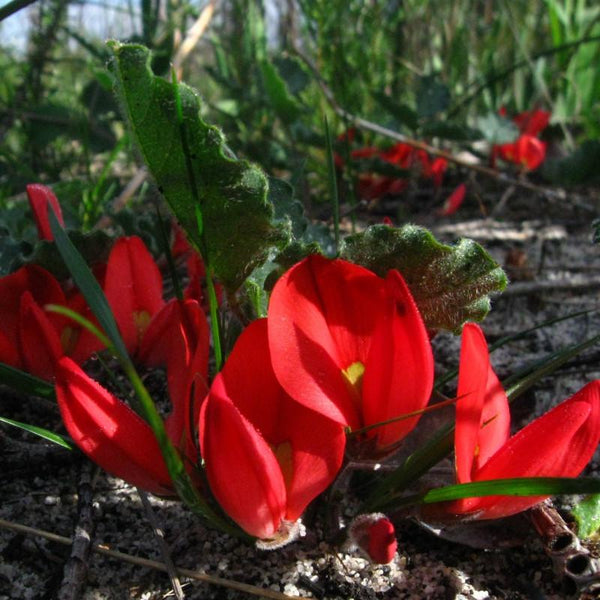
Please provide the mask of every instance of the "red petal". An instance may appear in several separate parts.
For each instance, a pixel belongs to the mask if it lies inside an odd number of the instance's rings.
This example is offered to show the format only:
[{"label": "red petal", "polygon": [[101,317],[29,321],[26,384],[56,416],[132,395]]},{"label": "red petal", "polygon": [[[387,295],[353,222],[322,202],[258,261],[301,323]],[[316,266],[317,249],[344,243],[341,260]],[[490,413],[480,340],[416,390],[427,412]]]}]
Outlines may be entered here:
[{"label": "red petal", "polygon": [[167,432],[175,445],[191,457],[195,452],[193,429],[197,421],[200,399],[204,397],[208,390],[208,369],[209,337],[208,324],[203,310],[195,300],[187,300],[183,302],[173,299],[162,308],[153,318],[142,340],[138,358],[146,366],[166,366],[169,395],[172,406],[172,411],[165,421]]},{"label": "red petal", "polygon": [[457,479],[460,484],[471,481],[474,471],[481,465],[505,443],[509,436],[510,418],[507,398],[490,364],[487,343],[479,326],[473,323],[467,323],[463,329],[456,408],[455,455]]},{"label": "red petal", "polygon": [[546,151],[546,143],[533,136],[524,134],[519,137],[516,143],[516,162],[519,162],[529,170],[533,170],[538,168],[542,164],[545,159]]},{"label": "red petal", "polygon": [[365,364],[377,318],[385,293],[385,281],[362,267],[340,260],[330,260],[314,255],[297,264],[279,279],[272,293],[269,308],[269,342],[275,374],[286,391],[299,402],[337,422],[356,428],[360,426],[359,412],[341,372],[357,361]]},{"label": "red petal", "polygon": [[369,556],[375,563],[382,564],[389,564],[393,559],[397,550],[397,542],[395,534],[395,528],[389,519],[385,518],[381,518],[371,525],[368,530],[368,544],[367,551]]},{"label": "red petal", "polygon": [[62,348],[58,333],[49,320],[47,314],[36,304],[30,292],[25,292],[22,297],[19,318],[19,346],[25,369],[30,373],[43,379],[50,380],[54,377],[57,362],[63,354]]},{"label": "red petal", "polygon": [[343,427],[296,402],[286,394],[277,381],[272,369],[268,344],[267,319],[261,319],[250,324],[237,340],[236,344],[221,373],[223,389],[235,406],[277,453],[277,458],[283,473],[287,491],[287,508],[285,518],[290,521],[297,520],[308,504],[333,481],[342,463],[345,445],[345,437]]},{"label": "red petal", "polygon": [[521,133],[536,136],[547,127],[550,119],[551,113],[540,109],[529,111],[525,111],[515,116],[513,120],[518,127]]},{"label": "red petal", "polygon": [[173,494],[171,480],[155,437],[148,424],[126,405],[86,375],[71,359],[64,357],[58,363],[56,375],[56,395],[63,420],[70,435],[80,448],[95,462],[107,471],[125,480],[131,484],[156,494]]},{"label": "red petal", "polygon": [[221,373],[215,379],[210,392],[202,408],[200,418],[200,443],[210,487],[217,501],[232,519],[251,535],[264,539],[274,536],[285,516],[286,496],[285,484],[279,464],[269,445],[246,418],[242,416],[225,393]]},{"label": "red petal", "polygon": [[441,216],[449,216],[455,213],[459,209],[462,204],[466,194],[466,185],[462,183],[456,187],[447,199],[442,208],[438,213]]},{"label": "red petal", "polygon": [[60,224],[64,226],[64,221],[59,203],[55,195],[49,187],[39,184],[28,184],[26,189],[30,205],[32,209],[38,230],[39,239],[49,240],[53,240],[53,236],[51,231],[48,214],[48,206],[51,205],[55,213]]},{"label": "red petal", "polygon": [[[70,319],[67,319],[63,324],[60,335],[64,353],[69,356],[78,364],[84,363],[92,354],[104,348],[104,344],[93,334],[86,329]],[[68,300],[68,307],[78,313],[98,327],[98,321],[89,308],[85,299],[80,292],[75,292]]]},{"label": "red petal", "polygon": [[[362,420],[364,425],[376,424],[423,408],[428,404],[433,384],[434,369],[432,352],[428,334],[415,302],[404,280],[397,271],[391,269],[385,282],[388,294],[377,309],[378,321],[366,363],[362,387]],[[417,424],[419,416],[373,429],[368,435],[375,438],[379,450],[402,440]]]},{"label": "red petal", "polygon": [[[473,480],[482,481],[502,478],[523,477],[577,477],[591,459],[600,441],[600,379],[588,384],[573,396],[537,419],[516,434],[495,454],[487,462],[476,475]],[[511,497],[498,496],[478,499],[477,503],[470,510],[484,510],[483,515],[479,518],[499,518],[520,512],[538,503],[543,498],[537,497]]]},{"label": "red petal", "polygon": [[162,277],[154,260],[139,237],[134,236],[129,238],[120,238],[113,247],[108,260],[104,290],[129,353],[134,354],[137,350],[139,342],[153,315],[163,306],[162,293]]},{"label": "red petal", "polygon": [[[7,276],[0,278],[0,330],[13,347],[17,348],[17,338],[18,318],[22,295],[28,290],[37,304],[42,307],[48,304],[65,304],[65,296],[58,281],[46,270],[35,265],[28,265]],[[62,320],[49,317],[52,323],[56,323]]]}]

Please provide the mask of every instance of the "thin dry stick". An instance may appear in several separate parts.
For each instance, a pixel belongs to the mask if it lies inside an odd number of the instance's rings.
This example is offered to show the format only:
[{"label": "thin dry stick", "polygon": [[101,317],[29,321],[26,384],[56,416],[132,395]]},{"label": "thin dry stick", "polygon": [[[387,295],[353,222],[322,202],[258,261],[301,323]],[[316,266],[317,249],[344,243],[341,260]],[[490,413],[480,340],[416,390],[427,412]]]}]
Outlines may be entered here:
[{"label": "thin dry stick", "polygon": [[95,525],[93,505],[93,484],[92,473],[95,468],[91,462],[84,462],[81,467],[80,479],[78,487],[78,520],[75,527],[73,543],[70,556],[64,568],[62,582],[56,596],[58,600],[78,600],[82,597],[87,583],[88,561],[91,549],[92,540],[95,534]]},{"label": "thin dry stick", "polygon": [[216,0],[211,0],[203,9],[198,18],[188,31],[185,38],[178,49],[173,60],[173,66],[177,74],[178,81],[181,76],[181,68],[183,63],[195,47],[206,30],[214,14],[217,2]]},{"label": "thin dry stick", "polygon": [[516,179],[489,167],[461,158],[450,153],[404,135],[357,116],[347,111],[338,104],[331,90],[321,76],[317,68],[307,56],[297,48],[293,48],[297,55],[309,68],[313,73],[327,100],[336,114],[346,121],[350,122],[362,129],[368,130],[383,136],[406,144],[417,149],[423,150],[433,156],[440,157],[452,163],[470,170],[495,179],[507,185],[513,185],[542,195],[550,199],[563,201],[567,199],[581,207],[591,211],[596,211],[578,195],[569,193],[568,198],[565,191],[561,189],[558,190],[536,185],[524,179]]},{"label": "thin dry stick", "polygon": [[171,557],[170,552],[165,540],[163,531],[158,522],[149,500],[148,494],[141,489],[137,488],[138,493],[154,534],[158,541],[163,559],[165,563],[174,593],[177,600],[184,600],[185,596],[180,582],[177,573],[176,569]]},{"label": "thin dry stick", "polygon": [[[232,589],[256,596],[276,600],[313,600],[306,597],[294,597],[275,591],[248,584],[214,576],[183,568],[176,568],[178,575],[190,578],[199,581]],[[113,550],[103,545],[94,544],[91,549],[98,553],[115,559],[164,572],[168,571],[166,565],[158,561],[135,556]],[[0,527],[24,534],[42,537],[50,541],[71,546],[73,539],[43,530],[0,519]]]}]

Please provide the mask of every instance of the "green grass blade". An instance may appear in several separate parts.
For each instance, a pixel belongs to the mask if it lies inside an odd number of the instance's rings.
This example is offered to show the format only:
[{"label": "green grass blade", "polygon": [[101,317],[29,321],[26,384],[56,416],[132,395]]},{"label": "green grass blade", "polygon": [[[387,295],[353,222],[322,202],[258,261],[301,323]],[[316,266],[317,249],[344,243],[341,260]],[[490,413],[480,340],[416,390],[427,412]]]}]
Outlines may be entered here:
[{"label": "green grass blade", "polygon": [[327,168],[331,200],[333,208],[333,221],[335,241],[336,255],[339,251],[340,234],[339,225],[340,216],[339,211],[339,198],[337,184],[337,180],[334,161],[333,145],[332,142],[330,129],[327,117],[328,116],[324,115],[324,125],[326,141],[327,163]]},{"label": "green grass blade", "polygon": [[452,485],[433,489],[423,493],[391,499],[384,504],[387,509],[404,507],[419,504],[430,504],[474,497],[483,497],[500,495],[525,497],[530,496],[552,496],[570,494],[591,494],[600,492],[600,478],[535,477],[529,478],[511,478]]},{"label": "green grass blade", "polygon": [[25,372],[3,363],[0,363],[0,383],[4,384],[19,392],[26,394],[51,399],[55,399],[54,386],[48,382]]},{"label": "green grass blade", "polygon": [[119,331],[110,306],[98,282],[58,221],[51,207],[48,213],[51,229],[58,249],[75,283],[83,295],[93,313],[96,317],[100,325],[112,343],[117,353],[124,358],[129,357],[126,348]]},{"label": "green grass blade", "polygon": [[68,450],[72,450],[73,446],[69,443],[65,437],[45,429],[33,425],[27,424],[0,416],[0,422],[10,425],[28,432],[32,434],[54,443]]}]

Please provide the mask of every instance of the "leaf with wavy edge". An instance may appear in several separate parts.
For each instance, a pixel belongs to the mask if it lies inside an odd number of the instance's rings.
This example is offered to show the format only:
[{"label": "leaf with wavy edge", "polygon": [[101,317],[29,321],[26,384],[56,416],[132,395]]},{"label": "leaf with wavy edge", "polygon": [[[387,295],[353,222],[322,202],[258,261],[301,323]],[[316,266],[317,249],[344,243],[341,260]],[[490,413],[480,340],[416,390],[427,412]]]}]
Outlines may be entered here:
[{"label": "leaf with wavy edge", "polygon": [[479,244],[469,239],[462,239],[452,246],[442,244],[425,228],[413,225],[406,225],[400,228],[395,228],[384,225],[373,225],[363,232],[349,236],[344,241],[340,257],[365,267],[384,277],[389,269],[397,269],[405,278],[429,330],[445,329],[458,333],[466,321],[480,321],[488,314],[490,307],[489,293],[502,291],[506,287],[507,279],[503,270]]},{"label": "leaf with wavy edge", "polygon": [[287,232],[272,224],[273,207],[267,197],[268,185],[265,175],[257,166],[228,156],[222,133],[216,128],[205,123],[200,116],[200,102],[196,91],[182,83],[172,83],[154,75],[150,67],[151,53],[145,46],[108,41],[108,45],[115,56],[110,66],[116,81],[116,91],[140,151],[160,190],[192,242],[197,246],[217,278],[230,290],[236,290],[255,267],[265,260],[270,248],[287,243]]}]

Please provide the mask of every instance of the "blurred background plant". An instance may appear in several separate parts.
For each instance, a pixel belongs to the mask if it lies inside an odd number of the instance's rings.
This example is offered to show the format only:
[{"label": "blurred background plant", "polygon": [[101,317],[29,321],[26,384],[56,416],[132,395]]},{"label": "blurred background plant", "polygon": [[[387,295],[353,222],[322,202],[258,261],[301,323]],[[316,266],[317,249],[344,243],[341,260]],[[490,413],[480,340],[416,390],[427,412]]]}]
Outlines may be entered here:
[{"label": "blurred background plant", "polygon": [[[109,37],[141,42],[154,51],[153,70],[167,77],[172,63],[178,77],[199,90],[203,99],[203,117],[222,128],[234,153],[258,162],[268,173],[289,180],[307,208],[330,203],[323,115],[328,115],[333,139],[353,127],[351,115],[371,121],[406,136],[454,153],[465,149],[487,165],[490,145],[514,141],[519,133],[512,121],[499,113],[504,109],[509,116],[540,107],[551,112],[551,124],[542,134],[548,145],[548,160],[531,177],[556,183],[585,183],[598,176],[594,165],[600,157],[600,5],[584,0],[506,1],[470,0],[448,3],[415,0],[366,2],[362,0],[116,0],[110,3],[87,0],[11,0],[0,9],[2,42],[0,96],[0,227],[19,237],[27,227],[19,214],[26,182],[40,181],[51,185],[61,198],[68,223],[84,229],[91,229],[117,199],[117,209],[153,196],[153,186],[144,184],[112,91],[104,40]],[[342,159],[344,186],[340,187],[341,200],[354,198],[358,173],[365,166],[350,160],[349,136],[341,136],[334,149]],[[358,146],[388,148],[394,141],[360,128],[354,142]],[[368,169],[375,174],[390,175],[390,164],[369,160]],[[436,186],[425,181],[433,195]]]}]

